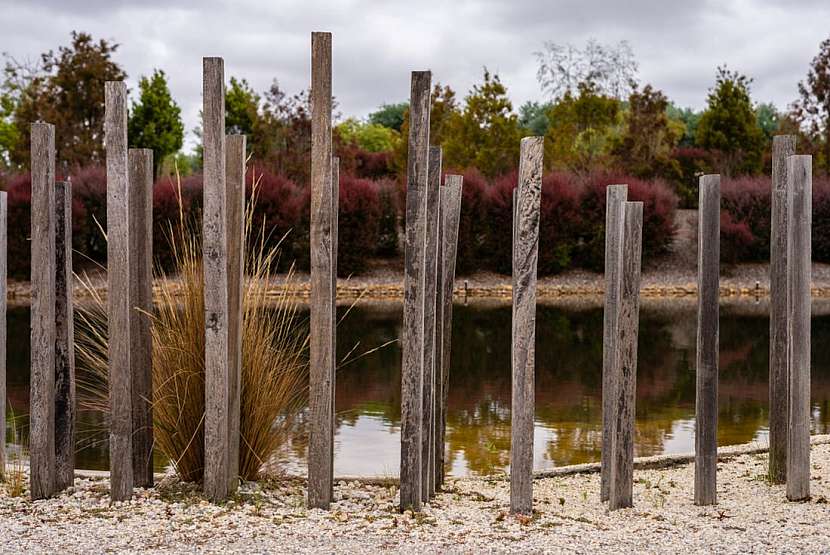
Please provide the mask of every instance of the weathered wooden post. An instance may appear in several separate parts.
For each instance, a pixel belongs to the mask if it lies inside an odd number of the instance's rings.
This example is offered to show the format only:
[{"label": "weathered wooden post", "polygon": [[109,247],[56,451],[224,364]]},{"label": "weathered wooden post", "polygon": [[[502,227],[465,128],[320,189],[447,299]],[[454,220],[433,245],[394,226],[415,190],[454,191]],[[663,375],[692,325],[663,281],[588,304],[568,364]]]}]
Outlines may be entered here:
[{"label": "weathered wooden post", "polygon": [[532,489],[535,376],[535,335],[536,285],[543,151],[543,137],[526,137],[521,142],[519,173],[513,253],[513,290],[514,308],[512,330],[512,396],[510,470],[510,496],[512,513],[530,514],[532,510]]},{"label": "weathered wooden post", "polygon": [[205,57],[203,61],[203,124],[204,163],[203,210],[203,254],[205,323],[205,449],[204,492],[213,501],[220,501],[229,494],[229,427],[230,410],[229,387],[229,335],[227,225],[226,151],[225,138],[224,60],[217,57]]},{"label": "weathered wooden post", "polygon": [[69,180],[56,183],[55,198],[55,296],[56,300],[55,315],[55,331],[56,335],[55,352],[55,456],[56,464],[55,491],[62,490],[74,484],[75,422],[75,375],[74,350],[73,293],[72,252],[72,189]]},{"label": "weathered wooden post", "polygon": [[698,306],[696,372],[695,468],[695,486],[694,501],[696,505],[712,505],[717,503],[717,438],[718,416],[719,292],[720,220],[720,175],[703,175],[699,181],[698,270]]},{"label": "weathered wooden post", "polygon": [[787,158],[787,197],[788,203],[787,278],[789,293],[788,323],[789,349],[789,420],[786,489],[788,499],[792,501],[803,500],[810,498],[810,419],[811,339],[811,251],[812,205],[812,156],[794,155]]},{"label": "weathered wooden post", "polygon": [[331,143],[331,60],[332,38],[330,33],[314,32],[311,38],[311,102],[312,124],[311,181],[311,286],[310,313],[310,399],[311,421],[308,468],[308,507],[329,508],[332,494],[333,458],[333,394],[335,365],[334,340],[334,320],[335,300],[332,238],[333,210],[332,148]]},{"label": "weathered wooden post", "polygon": [[152,341],[150,316],[153,312],[152,285],[152,227],[153,151],[149,149],[128,149],[130,273],[130,353],[132,413],[132,463],[134,486],[149,488],[153,486],[153,425],[152,402],[153,391],[152,370]]},{"label": "weathered wooden post", "polygon": [[55,235],[54,231],[55,181],[55,165],[54,126],[46,123],[34,123],[31,127],[31,172],[32,190],[31,213],[31,277],[32,295],[31,318],[30,440],[30,491],[32,499],[42,499],[53,495],[55,484],[54,402],[55,340]]},{"label": "weathered wooden post", "polygon": [[332,301],[331,305],[332,311],[332,344],[331,348],[333,369],[332,374],[331,397],[331,426],[330,457],[332,461],[330,472],[331,494],[333,499],[334,479],[334,467],[333,463],[334,453],[334,439],[336,428],[336,384],[337,362],[336,356],[337,316],[337,271],[339,212],[339,190],[340,176],[339,167],[340,161],[339,157],[332,157],[332,195],[332,226],[331,231],[332,253],[332,268],[331,272],[332,284]]},{"label": "weathered wooden post", "polygon": [[132,311],[129,282],[130,278],[129,203],[127,131],[127,89],[124,81],[110,82],[105,83],[105,134],[107,173],[107,237],[109,386],[110,390],[110,458],[111,496],[113,501],[122,501],[131,498],[133,487],[132,452],[132,387],[130,347],[130,315]]},{"label": "weathered wooden post", "polygon": [[425,259],[429,132],[431,71],[414,71],[411,76],[410,121],[408,151],[406,208],[404,298],[402,338],[401,448],[400,477],[400,511],[410,509],[420,512],[422,501],[421,491],[422,448],[421,435],[422,425],[424,357]]},{"label": "weathered wooden post", "polygon": [[440,251],[439,264],[440,272],[439,287],[440,319],[438,323],[440,333],[438,363],[436,379],[436,424],[437,428],[435,454],[436,452],[436,488],[444,483],[444,453],[451,354],[452,322],[452,314],[458,227],[460,218],[462,183],[464,178],[459,175],[446,175],[444,186],[440,188]]},{"label": "weathered wooden post", "polygon": [[780,484],[786,481],[787,436],[788,420],[788,380],[787,357],[788,346],[787,323],[787,232],[787,158],[795,154],[796,138],[792,135],[780,135],[773,137],[772,167],[770,258],[770,342],[769,365],[769,468],[768,475],[771,482]]},{"label": "weathered wooden post", "polygon": [[424,351],[422,441],[422,500],[426,502],[435,492],[434,474],[433,469],[435,464],[434,425],[434,403],[437,330],[436,302],[437,298],[438,234],[440,203],[440,186],[442,166],[442,149],[432,145],[429,149],[427,192],[425,261],[424,272],[425,291],[424,296]]},{"label": "weathered wooden post", "polygon": [[613,435],[609,501],[609,508],[613,510],[633,506],[633,471],[638,327],[639,323],[639,297],[641,262],[643,207],[642,202],[626,202],[624,206],[620,298],[618,314],[618,338],[616,342],[618,377],[616,385],[616,403]]},{"label": "weathered wooden post", "polygon": [[615,419],[615,388],[618,370],[615,366],[616,343],[618,338],[618,317],[620,286],[620,271],[622,236],[623,206],[627,199],[627,185],[609,185],[606,189],[605,261],[605,288],[604,297],[602,391],[602,438],[601,461],[601,502],[609,499],[613,423]]},{"label": "weathered wooden post", "polygon": [[226,188],[227,194],[226,217],[227,234],[228,316],[228,387],[229,407],[228,430],[228,481],[229,492],[236,491],[239,480],[240,417],[242,378],[242,354],[243,298],[245,247],[245,193],[246,139],[245,135],[226,135]]},{"label": "weathered wooden post", "polygon": [[0,451],[0,479],[5,479],[5,439],[6,421],[5,417],[6,405],[6,355],[7,333],[6,319],[7,305],[7,199],[7,193],[3,190],[0,194],[0,431],[3,435],[3,447]]}]

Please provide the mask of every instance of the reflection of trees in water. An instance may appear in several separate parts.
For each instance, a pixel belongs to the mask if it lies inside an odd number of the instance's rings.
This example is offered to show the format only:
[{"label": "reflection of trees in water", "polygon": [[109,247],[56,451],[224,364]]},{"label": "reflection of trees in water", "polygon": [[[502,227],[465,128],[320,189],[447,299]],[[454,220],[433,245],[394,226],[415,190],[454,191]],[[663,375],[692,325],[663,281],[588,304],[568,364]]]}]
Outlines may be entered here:
[{"label": "reflection of trees in water", "polygon": [[[454,306],[452,364],[449,395],[448,434],[449,461],[462,457],[472,473],[485,473],[506,468],[509,458],[511,368],[510,363],[511,307]],[[545,458],[557,465],[599,460],[601,415],[602,308],[571,310],[542,305],[537,308],[536,393],[536,417],[538,424],[551,431],[552,440],[543,449]],[[642,310],[639,343],[636,446],[640,455],[660,453],[678,421],[690,420],[694,417],[696,310],[690,309]],[[720,344],[719,444],[748,442],[767,426],[768,318],[735,314],[722,308]],[[400,423],[400,345],[395,343],[339,368],[337,376],[337,423],[355,425],[362,414],[378,415],[395,434]],[[351,351],[349,359],[396,338],[400,335],[401,308],[398,304],[368,305],[353,308],[338,328],[338,363]],[[16,347],[8,350],[8,394],[16,414],[28,414],[29,370],[29,308],[13,307],[8,312],[9,341]],[[812,319],[812,388],[814,433],[830,433],[830,329],[830,316],[819,316]],[[95,444],[77,455],[86,467],[106,467],[106,446],[89,437],[82,440]],[[305,458],[306,443],[304,426],[287,447],[295,458]],[[84,428],[104,430],[106,423],[92,420]],[[341,318],[348,307],[340,306]],[[298,318],[306,325],[304,313]]]}]

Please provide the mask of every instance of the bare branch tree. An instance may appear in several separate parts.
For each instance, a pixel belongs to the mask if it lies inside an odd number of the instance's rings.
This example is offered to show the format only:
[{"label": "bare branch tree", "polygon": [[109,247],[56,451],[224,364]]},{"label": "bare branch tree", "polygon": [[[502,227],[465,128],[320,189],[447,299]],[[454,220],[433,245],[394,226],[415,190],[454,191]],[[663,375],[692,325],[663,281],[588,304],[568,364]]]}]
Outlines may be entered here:
[{"label": "bare branch tree", "polygon": [[614,44],[603,44],[594,39],[589,39],[582,50],[570,43],[560,44],[546,40],[542,50],[534,53],[539,63],[537,78],[544,92],[555,100],[569,93],[574,93],[580,84],[587,84],[600,93],[617,98],[627,97],[637,83],[638,64],[630,44],[624,40]]}]

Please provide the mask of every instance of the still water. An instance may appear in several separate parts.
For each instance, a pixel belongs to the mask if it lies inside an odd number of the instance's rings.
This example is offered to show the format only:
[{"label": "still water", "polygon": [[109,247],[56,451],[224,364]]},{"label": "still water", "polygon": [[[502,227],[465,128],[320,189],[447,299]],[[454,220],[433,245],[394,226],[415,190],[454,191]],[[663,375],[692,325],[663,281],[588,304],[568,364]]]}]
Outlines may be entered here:
[{"label": "still water", "polygon": [[[567,306],[539,304],[537,312],[534,466],[536,470],[599,460],[601,439],[602,306]],[[448,464],[452,476],[479,475],[506,471],[509,459],[510,423],[510,306],[505,304],[477,303],[454,307],[447,441]],[[694,449],[696,307],[694,302],[667,301],[642,306],[640,324],[636,419],[636,456],[689,451]],[[335,474],[397,476],[400,446],[400,344],[394,343],[339,368],[337,378],[336,405]],[[768,315],[764,306],[749,302],[721,308],[720,349],[719,444],[726,445],[767,438]],[[399,337],[401,324],[400,303],[356,305],[338,326],[338,359],[366,352]],[[17,430],[25,436],[29,371],[29,308],[9,308],[8,388],[10,405],[17,415]],[[827,433],[830,428],[830,349],[830,316],[813,313],[812,328],[812,433]],[[100,416],[84,414],[79,423],[78,468],[107,469],[104,423]],[[282,450],[280,456],[289,471],[304,472],[305,437],[298,433]],[[161,469],[165,463],[159,455],[156,463]],[[340,307],[342,317],[348,307]]]}]

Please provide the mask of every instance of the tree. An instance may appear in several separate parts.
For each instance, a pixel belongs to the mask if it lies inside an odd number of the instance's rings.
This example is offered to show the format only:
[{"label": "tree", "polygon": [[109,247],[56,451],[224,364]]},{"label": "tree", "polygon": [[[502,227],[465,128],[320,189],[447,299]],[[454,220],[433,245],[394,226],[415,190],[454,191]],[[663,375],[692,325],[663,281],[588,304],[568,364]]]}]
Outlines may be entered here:
[{"label": "tree", "polygon": [[781,116],[773,103],[759,103],[755,109],[757,122],[764,135],[766,142],[772,141],[772,137],[779,128]]},{"label": "tree", "polygon": [[635,89],[629,97],[623,133],[613,151],[620,165],[627,171],[638,177],[647,178],[656,176],[675,177],[678,173],[677,162],[671,159],[671,151],[676,145],[683,131],[670,121],[667,114],[668,100],[664,94],[647,84],[641,91]]},{"label": "tree", "polygon": [[800,97],[793,105],[794,116],[813,142],[817,143],[819,156],[816,164],[816,168],[823,168],[826,173],[830,174],[830,37],[821,43],[819,47],[819,52],[813,59],[805,81],[799,82],[798,88]]},{"label": "tree", "polygon": [[[522,135],[517,116],[507,95],[507,90],[496,74],[491,75],[485,67],[482,84],[474,86],[465,99],[465,105],[462,111],[453,113],[443,130],[445,166],[456,168],[476,167],[486,176],[491,177],[502,174],[516,167],[519,159],[520,139]],[[431,136],[431,142],[435,144]]]},{"label": "tree", "polygon": [[[310,170],[311,134],[310,102],[308,90],[289,97],[280,87],[275,79],[265,95],[252,131],[252,152],[255,159],[271,165],[275,171],[304,186],[308,183]],[[333,98],[333,111],[336,105]]]},{"label": "tree", "polygon": [[683,147],[691,147],[695,145],[697,128],[702,113],[694,111],[691,107],[679,108],[671,101],[667,106],[666,110],[668,118],[682,128],[682,132],[678,146]]},{"label": "tree", "polygon": [[225,122],[226,134],[242,134],[252,136],[258,117],[260,98],[253,90],[245,79],[239,80],[231,76],[230,85],[226,90],[225,101],[226,120]]},{"label": "tree", "polygon": [[550,41],[545,41],[542,51],[535,52],[538,62],[537,78],[543,90],[554,100],[562,98],[567,94],[576,95],[580,86],[587,85],[601,95],[621,99],[627,96],[637,82],[638,64],[628,41],[621,41],[616,44],[602,44],[594,39],[589,39],[583,50],[571,44],[560,44]]},{"label": "tree", "polygon": [[744,75],[728,70],[724,65],[718,68],[715,87],[709,91],[708,105],[699,122],[696,139],[699,146],[714,151],[715,161],[721,173],[727,176],[758,173],[761,169],[764,144],[764,136],[752,106],[750,95],[750,87],[752,80]]},{"label": "tree", "polygon": [[143,75],[139,81],[140,101],[132,103],[128,126],[128,139],[131,147],[148,148],[153,150],[154,177],[158,178],[160,169],[166,157],[177,152],[183,145],[184,128],[181,118],[181,110],[171,95],[164,71],[156,69],[150,79]]},{"label": "tree", "polygon": [[519,124],[524,131],[531,135],[538,136],[543,136],[546,134],[549,124],[547,113],[551,109],[551,104],[547,103],[540,103],[536,101],[526,101],[519,109]]},{"label": "tree", "polygon": [[[439,83],[435,83],[430,99],[430,144],[443,146],[449,122],[459,110],[453,89],[448,86],[443,86]],[[405,176],[407,169],[409,126],[409,111],[408,106],[403,117],[403,121],[400,131],[400,138],[394,151],[392,165],[396,173],[400,176]]]},{"label": "tree", "polygon": [[578,97],[568,92],[550,108],[547,115],[550,122],[545,143],[545,167],[563,169],[585,174],[610,162],[611,150],[620,131],[621,117],[621,102],[616,98],[603,94],[590,85],[584,83],[579,86]]},{"label": "tree", "polygon": [[393,129],[374,123],[365,123],[360,121],[355,118],[349,118],[334,128],[344,142],[355,144],[362,149],[371,152],[387,152],[393,150],[399,138],[399,133]]},{"label": "tree", "polygon": [[[55,125],[56,161],[73,165],[82,165],[92,163],[101,163],[105,157],[103,141],[104,99],[104,82],[125,80],[127,74],[111,59],[119,45],[105,40],[94,41],[90,34],[73,32],[71,45],[59,47],[57,54],[51,50],[41,55],[41,62],[36,73],[21,92],[14,116],[14,124],[18,131],[16,143],[11,152],[12,163],[28,168],[30,160],[30,123],[37,121],[45,121]],[[20,69],[7,63],[6,72],[8,77]]]},{"label": "tree", "polygon": [[0,170],[12,168],[11,152],[17,143],[19,134],[17,128],[14,124],[13,119],[15,108],[15,103],[13,97],[5,92],[0,93]]},{"label": "tree", "polygon": [[409,102],[402,102],[394,104],[384,104],[376,111],[370,114],[368,118],[369,123],[379,125],[400,132],[409,106]]}]

